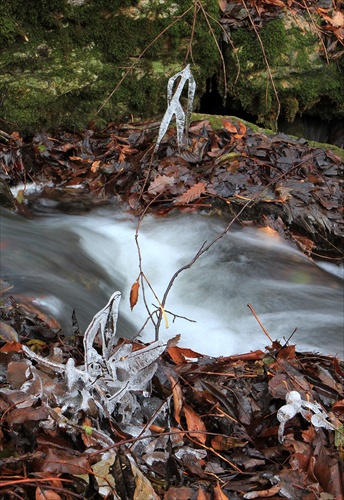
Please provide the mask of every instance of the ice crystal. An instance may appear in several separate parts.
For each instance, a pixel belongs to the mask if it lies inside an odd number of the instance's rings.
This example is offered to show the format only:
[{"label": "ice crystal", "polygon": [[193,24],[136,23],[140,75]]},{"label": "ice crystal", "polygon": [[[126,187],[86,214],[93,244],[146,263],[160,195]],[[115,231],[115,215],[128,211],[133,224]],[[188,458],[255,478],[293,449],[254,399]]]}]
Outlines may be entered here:
[{"label": "ice crystal", "polygon": [[[183,141],[183,134],[187,137],[191,115],[193,107],[193,103],[196,87],[195,81],[190,69],[189,63],[183,70],[177,73],[169,79],[167,89],[167,102],[168,106],[160,126],[159,133],[155,148],[155,152],[159,149],[160,143],[166,132],[174,114],[176,118],[177,134],[177,140],[178,148],[181,148]],[[180,98],[184,87],[188,81],[188,96],[186,114],[180,102]],[[173,90],[175,83],[178,78],[180,78],[174,93]]]},{"label": "ice crystal", "polygon": [[282,443],[284,439],[283,435],[286,422],[294,417],[299,412],[304,418],[312,423],[316,429],[322,427],[329,430],[334,430],[334,425],[327,420],[329,416],[321,407],[317,402],[313,403],[301,399],[301,394],[296,391],[292,391],[286,394],[286,404],[279,409],[277,413],[277,418],[280,423],[278,434],[279,441]]},{"label": "ice crystal", "polygon": [[[132,391],[145,391],[157,368],[156,360],[165,351],[165,345],[159,341],[133,352],[131,343],[125,343],[115,347],[116,326],[118,317],[118,309],[121,296],[120,292],[115,292],[104,308],[95,315],[85,333],[84,338],[84,365],[77,367],[73,359],[69,358],[66,364],[58,363],[40,356],[24,345],[22,348],[25,354],[30,358],[62,375],[68,387],[68,393],[58,397],[59,403],[63,405],[63,411],[69,407],[79,407],[86,411],[91,407],[91,403],[95,404],[101,413],[112,414],[116,408],[117,413],[121,415],[122,422],[130,421],[132,414],[137,407],[137,400]],[[96,338],[101,345],[101,355],[95,347]]]}]

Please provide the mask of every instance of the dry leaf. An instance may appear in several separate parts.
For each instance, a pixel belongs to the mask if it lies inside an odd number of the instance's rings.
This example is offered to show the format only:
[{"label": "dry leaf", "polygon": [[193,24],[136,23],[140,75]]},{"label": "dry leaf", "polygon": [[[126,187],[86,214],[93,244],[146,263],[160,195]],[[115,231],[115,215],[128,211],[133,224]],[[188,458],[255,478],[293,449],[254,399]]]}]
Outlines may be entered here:
[{"label": "dry leaf", "polygon": [[196,500],[210,500],[210,495],[204,491],[201,487],[200,485],[199,487]]},{"label": "dry leaf", "polygon": [[139,290],[140,285],[138,281],[137,281],[132,285],[130,293],[130,305],[132,311],[133,309],[137,303]]},{"label": "dry leaf", "polygon": [[2,321],[0,321],[0,339],[4,340],[6,342],[11,342],[9,343],[18,342],[18,340],[19,340],[17,332],[15,331],[13,327]]},{"label": "dry leaf", "polygon": [[157,195],[162,193],[167,188],[175,183],[175,181],[174,177],[169,177],[165,175],[157,175],[154,180],[154,181],[150,183],[150,185],[148,189],[148,193],[150,194]]},{"label": "dry leaf", "polygon": [[9,342],[4,345],[0,350],[0,352],[5,353],[14,352],[18,352],[21,350],[22,344],[18,342],[16,342],[12,341],[14,342]]},{"label": "dry leaf", "polygon": [[100,162],[98,159],[96,162],[95,160],[92,164],[91,169],[92,172],[96,172],[99,168],[100,166]]},{"label": "dry leaf", "polygon": [[344,25],[344,16],[342,12],[338,11],[334,14],[334,15],[332,19],[332,25],[337,28],[338,27],[343,27]]},{"label": "dry leaf", "polygon": [[201,194],[205,193],[205,183],[200,182],[192,186],[184,193],[180,196],[175,199],[174,203],[177,205],[183,205],[191,202],[197,199],[201,196]]},{"label": "dry leaf", "polygon": [[214,489],[214,500],[229,500],[228,498],[223,492],[220,487],[220,486],[218,482],[217,485]]},{"label": "dry leaf", "polygon": [[56,493],[55,491],[47,489],[41,487],[37,487],[35,495],[35,500],[62,500],[61,496]]},{"label": "dry leaf", "polygon": [[[183,408],[187,424],[188,431],[206,431],[206,428],[202,420],[196,413],[192,408],[185,404],[184,404]],[[206,434],[199,432],[191,432],[190,436],[195,438],[203,444],[205,444],[206,440]]]},{"label": "dry leaf", "polygon": [[222,123],[225,129],[230,132],[233,133],[237,134],[237,132],[238,132],[236,127],[231,121],[224,119],[222,119]]},{"label": "dry leaf", "polygon": [[174,417],[177,423],[180,425],[180,412],[183,404],[183,400],[182,391],[179,383],[172,375],[168,375],[172,386],[173,399],[174,409]]}]

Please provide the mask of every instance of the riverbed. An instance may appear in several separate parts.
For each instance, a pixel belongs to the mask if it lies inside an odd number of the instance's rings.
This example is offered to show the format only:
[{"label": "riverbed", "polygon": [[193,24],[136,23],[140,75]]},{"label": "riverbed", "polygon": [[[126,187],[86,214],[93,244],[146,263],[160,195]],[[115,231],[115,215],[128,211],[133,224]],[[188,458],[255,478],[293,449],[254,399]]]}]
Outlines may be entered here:
[{"label": "riverbed", "polygon": [[[118,289],[122,294],[117,335],[133,338],[140,332],[140,338],[145,341],[154,341],[155,330],[148,314],[156,321],[155,312],[174,273],[191,261],[205,242],[210,242],[222,233],[228,222],[220,217],[198,213],[186,214],[173,213],[163,219],[150,215],[142,220],[138,232],[137,246],[135,236],[139,220],[121,207],[99,209],[83,215],[75,215],[47,212],[28,218],[6,212],[2,212],[1,229],[2,248],[1,267],[1,278],[14,285],[12,294],[23,294],[34,298],[37,305],[58,319],[64,334],[72,334],[72,312],[74,308],[81,328],[85,329],[95,313],[103,307],[112,293]],[[325,270],[280,239],[276,234],[238,226],[232,228],[188,269],[180,273],[173,284],[165,306],[168,322],[162,322],[159,334],[164,340],[181,334],[180,345],[214,356],[229,355],[263,348],[271,343],[248,307],[250,303],[272,339],[279,339],[282,344],[292,335],[291,343],[296,343],[299,350],[309,350],[344,357],[343,336],[343,290],[342,269],[332,265]],[[140,274],[138,249],[145,279],[141,285],[138,304],[131,310],[129,302],[130,288]]]}]

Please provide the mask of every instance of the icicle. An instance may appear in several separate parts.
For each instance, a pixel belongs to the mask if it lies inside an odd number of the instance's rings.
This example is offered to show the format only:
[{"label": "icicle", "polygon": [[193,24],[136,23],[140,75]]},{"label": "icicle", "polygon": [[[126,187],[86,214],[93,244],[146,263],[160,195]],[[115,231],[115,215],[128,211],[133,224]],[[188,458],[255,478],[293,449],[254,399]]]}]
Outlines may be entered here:
[{"label": "icicle", "polygon": [[[158,150],[160,143],[166,132],[174,114],[176,118],[177,134],[177,140],[178,148],[180,149],[182,145],[184,132],[186,137],[187,137],[195,92],[196,88],[196,84],[190,69],[189,63],[183,70],[179,72],[169,79],[167,89],[167,101],[168,107],[162,120],[157,141],[154,152]],[[188,82],[188,94],[186,115],[181,104],[179,101],[186,82]],[[180,80],[173,95],[173,89],[176,79],[180,77]]]}]

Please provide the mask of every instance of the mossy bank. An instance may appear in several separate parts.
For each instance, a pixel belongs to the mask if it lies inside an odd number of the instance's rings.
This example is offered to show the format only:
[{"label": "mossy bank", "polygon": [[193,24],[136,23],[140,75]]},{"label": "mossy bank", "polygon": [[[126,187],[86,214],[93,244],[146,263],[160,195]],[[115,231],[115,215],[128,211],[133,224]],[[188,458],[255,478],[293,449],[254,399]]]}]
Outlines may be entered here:
[{"label": "mossy bank", "polygon": [[[100,124],[119,119],[130,113],[142,118],[161,116],[166,106],[166,87],[169,76],[182,69],[191,37],[193,18],[193,8],[183,15],[193,4],[188,0],[174,1],[92,0],[3,0],[0,15],[0,34],[2,41],[0,60],[0,85],[2,128],[17,128],[24,133],[34,132],[38,129],[63,127],[77,129],[85,128],[90,120],[94,120]],[[218,66],[220,57],[213,37],[209,35],[209,27],[203,15],[198,15],[192,53],[195,64],[194,71],[198,85],[198,96],[203,93],[207,76],[215,71]],[[217,17],[218,12],[218,0],[209,0],[203,4],[211,16]],[[99,109],[132,65],[133,69],[98,114]],[[177,21],[166,32],[159,36],[173,21]],[[218,37],[219,28],[214,24],[214,35]],[[146,48],[143,58],[139,57]]]}]

